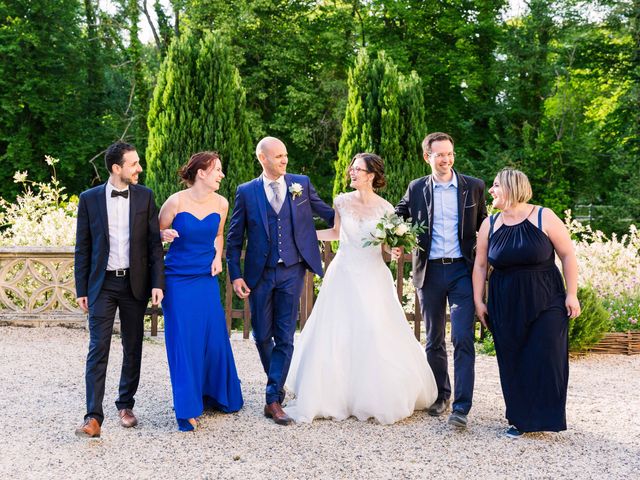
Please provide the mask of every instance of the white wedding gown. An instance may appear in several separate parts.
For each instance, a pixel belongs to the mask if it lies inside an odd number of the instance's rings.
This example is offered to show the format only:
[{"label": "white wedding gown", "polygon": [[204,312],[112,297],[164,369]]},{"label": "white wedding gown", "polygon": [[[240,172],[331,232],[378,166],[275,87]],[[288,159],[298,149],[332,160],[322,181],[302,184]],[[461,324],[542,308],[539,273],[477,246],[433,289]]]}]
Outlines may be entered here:
[{"label": "white wedding gown", "polygon": [[397,297],[392,275],[384,261],[379,246],[362,247],[365,238],[369,238],[377,223],[384,213],[393,211],[393,207],[387,202],[376,211],[368,212],[366,218],[359,218],[350,206],[353,194],[341,194],[333,202],[341,218],[340,248],[326,272],[319,295],[307,323],[296,342],[286,386],[295,395],[284,410],[297,422],[311,422],[315,418],[329,418],[341,421],[353,415],[360,420],[375,418],[380,424],[390,424],[410,416],[414,411],[428,408],[437,398],[437,387],[423,349],[413,335]]}]

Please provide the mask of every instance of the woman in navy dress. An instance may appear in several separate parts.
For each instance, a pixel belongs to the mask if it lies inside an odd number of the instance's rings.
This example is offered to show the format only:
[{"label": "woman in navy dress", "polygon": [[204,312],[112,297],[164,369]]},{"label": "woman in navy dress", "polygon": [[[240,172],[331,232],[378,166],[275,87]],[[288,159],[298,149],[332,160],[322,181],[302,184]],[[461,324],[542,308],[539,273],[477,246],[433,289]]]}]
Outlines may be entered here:
[{"label": "woman in navy dress", "polygon": [[[476,257],[473,274],[474,300],[478,317],[489,327],[493,335],[506,409],[506,417],[511,426],[505,435],[515,438],[527,432],[566,430],[566,399],[568,379],[568,319],[577,317],[581,312],[577,296],[577,262],[570,236],[562,221],[551,210],[527,203],[532,197],[531,186],[525,174],[517,170],[507,168],[498,173],[489,192],[493,198],[493,207],[501,211],[485,220],[479,231]],[[493,268],[489,281],[488,305],[484,304],[483,295],[489,263]],[[565,282],[555,263],[556,253],[561,260]]]},{"label": "woman in navy dress", "polygon": [[222,271],[223,230],[228,210],[228,200],[216,193],[224,176],[218,155],[214,152],[201,152],[194,155],[178,173],[188,188],[170,196],[160,210],[160,227],[163,241],[172,242],[165,261],[166,290],[162,304],[165,322],[165,338],[173,395],[174,408],[179,429],[183,431],[195,430],[198,418],[206,408],[229,412],[239,411],[243,404],[242,394],[226,326],[224,311],[222,307],[217,276]]}]

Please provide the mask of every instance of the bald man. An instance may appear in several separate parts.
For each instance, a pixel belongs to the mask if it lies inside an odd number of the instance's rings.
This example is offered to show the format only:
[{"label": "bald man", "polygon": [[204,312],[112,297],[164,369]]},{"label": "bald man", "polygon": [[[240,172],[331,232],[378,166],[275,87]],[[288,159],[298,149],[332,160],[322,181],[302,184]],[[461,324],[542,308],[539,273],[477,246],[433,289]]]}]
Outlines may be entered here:
[{"label": "bald man", "polygon": [[[235,293],[242,299],[249,298],[253,336],[267,377],[265,415],[281,425],[289,425],[293,421],[283,410],[281,405],[284,399],[284,386],[293,353],[293,343],[304,276],[307,269],[321,276],[323,272],[313,217],[314,212],[329,224],[333,225],[334,211],[320,199],[307,176],[286,173],[288,156],[285,144],[277,138],[265,137],[257,144],[256,155],[263,170],[259,177],[238,187],[227,240],[227,257],[228,269]],[[246,236],[247,242],[243,273],[240,264],[241,250]]]}]

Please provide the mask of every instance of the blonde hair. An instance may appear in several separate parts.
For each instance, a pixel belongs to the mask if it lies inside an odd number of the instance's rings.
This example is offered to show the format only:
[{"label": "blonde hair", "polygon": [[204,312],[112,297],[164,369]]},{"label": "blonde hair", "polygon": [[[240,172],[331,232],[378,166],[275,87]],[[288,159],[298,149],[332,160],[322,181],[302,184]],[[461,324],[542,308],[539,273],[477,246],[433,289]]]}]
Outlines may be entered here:
[{"label": "blonde hair", "polygon": [[519,203],[527,203],[532,197],[532,189],[528,178],[525,173],[516,169],[507,167],[501,170],[496,176],[496,178],[506,198],[506,207],[509,207]]}]

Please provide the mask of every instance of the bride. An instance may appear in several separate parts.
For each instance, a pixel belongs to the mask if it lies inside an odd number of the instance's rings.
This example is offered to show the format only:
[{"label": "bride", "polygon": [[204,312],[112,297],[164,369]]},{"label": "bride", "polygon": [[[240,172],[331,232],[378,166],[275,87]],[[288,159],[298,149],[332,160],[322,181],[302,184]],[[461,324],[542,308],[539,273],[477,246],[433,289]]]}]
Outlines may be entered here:
[{"label": "bride", "polygon": [[321,241],[340,240],[340,248],[328,268],[315,306],[296,344],[286,385],[295,396],[285,410],[296,422],[311,422],[315,418],[345,419],[353,415],[362,421],[372,417],[382,424],[390,424],[410,416],[414,411],[427,408],[437,399],[437,387],[423,349],[413,336],[396,293],[391,273],[384,262],[380,247],[363,247],[363,243],[375,229],[376,224],[385,213],[394,211],[393,206],[373,191],[385,185],[383,160],[375,154],[361,153],[354,156],[348,169],[351,185],[356,191],[337,196],[334,201],[336,211],[334,228],[317,232]]}]

